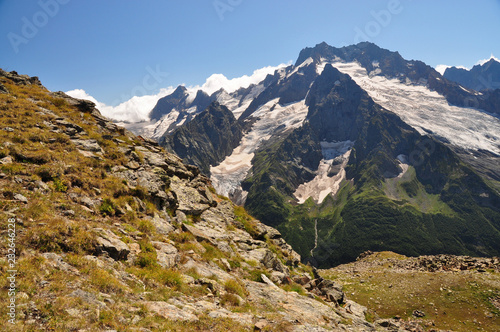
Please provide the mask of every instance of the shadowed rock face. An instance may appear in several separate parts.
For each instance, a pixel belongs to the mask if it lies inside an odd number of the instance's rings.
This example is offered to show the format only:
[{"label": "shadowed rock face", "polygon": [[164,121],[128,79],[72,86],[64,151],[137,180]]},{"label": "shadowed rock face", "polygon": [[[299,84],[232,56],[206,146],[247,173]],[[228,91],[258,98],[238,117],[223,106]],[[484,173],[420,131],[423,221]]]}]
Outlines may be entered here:
[{"label": "shadowed rock face", "polygon": [[458,83],[464,87],[476,90],[476,91],[500,89],[500,62],[499,62],[492,58],[487,62],[481,65],[476,65],[470,70],[461,68],[451,67],[446,69],[443,76],[449,80]]},{"label": "shadowed rock face", "polygon": [[186,162],[200,167],[204,174],[209,175],[210,171],[210,165],[218,165],[226,156],[230,155],[233,150],[239,143],[243,135],[241,126],[232,113],[224,106],[214,102],[194,119],[185,125],[179,128],[172,133],[164,136],[160,140],[160,144],[170,151],[174,152]]}]

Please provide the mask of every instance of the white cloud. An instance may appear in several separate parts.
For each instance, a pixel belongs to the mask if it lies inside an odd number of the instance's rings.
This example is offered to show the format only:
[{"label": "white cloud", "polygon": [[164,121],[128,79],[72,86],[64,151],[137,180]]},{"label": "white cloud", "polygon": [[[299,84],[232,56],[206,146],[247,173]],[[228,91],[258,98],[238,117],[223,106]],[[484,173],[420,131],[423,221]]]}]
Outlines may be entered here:
[{"label": "white cloud", "polygon": [[438,71],[442,76],[447,68],[455,67],[461,69],[469,70],[471,69],[464,66],[452,66],[440,64],[435,67],[436,71]]},{"label": "white cloud", "polygon": [[174,91],[174,88],[171,87],[167,88],[161,89],[159,93],[154,95],[136,96],[116,106],[110,106],[98,101],[92,96],[82,89],[74,89],[65,93],[75,98],[90,100],[95,103],[98,110],[105,116],[113,120],[133,122],[148,121],[150,112],[156,104],[159,99],[170,94]]},{"label": "white cloud", "polygon": [[[169,87],[160,90],[159,94],[140,96],[142,97],[135,96],[128,100],[116,106],[110,106],[98,101],[92,96],[82,89],[77,89],[65,92],[69,95],[75,98],[90,100],[96,104],[97,109],[105,116],[114,120],[132,122],[149,121],[149,114],[156,104],[159,99],[172,93],[175,88]],[[287,64],[281,64],[277,66],[270,66],[255,70],[251,76],[245,75],[237,78],[229,79],[222,74],[214,74],[210,76],[202,86],[197,86],[189,87],[190,98],[194,100],[197,90],[201,89],[209,95],[223,87],[228,93],[233,92],[242,87],[246,88],[252,84],[260,83],[268,74],[272,74],[276,70],[287,66]]]},{"label": "white cloud", "polygon": [[486,63],[490,60],[493,59],[498,62],[500,62],[500,59],[496,58],[492,53],[490,57],[491,58],[480,60],[475,64],[478,65],[482,65]]},{"label": "white cloud", "polygon": [[235,91],[241,88],[245,88],[249,86],[260,82],[265,79],[268,74],[273,74],[275,70],[288,66],[288,64],[281,64],[277,66],[269,66],[255,70],[251,76],[245,75],[237,78],[229,79],[222,74],[214,74],[209,77],[203,85],[199,88],[206,92],[209,95],[221,88],[225,90],[230,93]]},{"label": "white cloud", "polygon": [[446,69],[451,67],[451,66],[440,64],[435,67],[435,70],[439,72],[442,76],[443,75]]}]

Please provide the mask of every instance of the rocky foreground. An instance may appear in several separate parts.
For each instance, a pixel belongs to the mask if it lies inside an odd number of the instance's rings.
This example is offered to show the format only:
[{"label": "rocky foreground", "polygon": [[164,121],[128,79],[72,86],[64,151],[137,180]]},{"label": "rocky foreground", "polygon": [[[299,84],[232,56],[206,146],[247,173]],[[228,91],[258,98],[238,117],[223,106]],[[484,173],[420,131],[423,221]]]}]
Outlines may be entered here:
[{"label": "rocky foreground", "polygon": [[322,276],[334,279],[343,289],[350,298],[368,307],[367,316],[377,324],[393,330],[433,331],[437,330],[464,331],[500,331],[500,261],[498,257],[486,258],[447,255],[408,257],[390,252],[369,252],[362,253],[355,262],[319,272]]}]

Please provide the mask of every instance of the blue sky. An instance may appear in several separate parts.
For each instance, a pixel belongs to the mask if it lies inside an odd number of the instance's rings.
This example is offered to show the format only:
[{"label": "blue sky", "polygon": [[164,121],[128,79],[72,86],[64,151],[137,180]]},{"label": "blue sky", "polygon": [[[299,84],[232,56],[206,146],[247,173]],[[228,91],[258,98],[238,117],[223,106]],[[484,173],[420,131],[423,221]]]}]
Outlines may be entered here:
[{"label": "blue sky", "polygon": [[500,0],[465,1],[461,0],[367,0],[361,1],[305,0],[156,0],[133,1],[129,0],[0,0],[0,68],[39,77],[49,89],[66,91],[81,88],[100,101],[112,105],[125,101],[127,96],[158,93],[159,89],[184,83],[189,86],[202,85],[211,74],[220,73],[229,78],[250,74],[256,69],[295,61],[301,49],[324,41],[333,46],[344,46],[366,39],[388,49],[399,52],[404,58],[421,60],[432,66],[441,64],[471,66],[493,54],[500,58]]}]

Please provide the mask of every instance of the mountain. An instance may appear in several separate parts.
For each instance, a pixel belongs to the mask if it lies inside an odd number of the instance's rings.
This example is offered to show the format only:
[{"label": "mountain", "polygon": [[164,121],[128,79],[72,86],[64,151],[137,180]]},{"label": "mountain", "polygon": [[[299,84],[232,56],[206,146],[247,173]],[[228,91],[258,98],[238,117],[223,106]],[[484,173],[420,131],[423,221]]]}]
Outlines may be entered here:
[{"label": "mountain", "polygon": [[123,124],[138,134],[149,137],[156,140],[161,140],[163,136],[169,134],[184,124],[189,122],[209,106],[210,103],[216,101],[226,106],[236,117],[246,109],[255,96],[259,95],[262,90],[266,88],[266,79],[257,85],[253,84],[246,88],[241,88],[231,93],[226,92],[223,88],[209,95],[202,90],[190,91],[183,86],[180,86],[171,94],[159,99],[157,103],[150,114],[151,122]]},{"label": "mountain", "polygon": [[451,81],[456,82],[464,87],[478,91],[500,89],[500,63],[495,58],[491,58],[490,60],[480,65],[476,65],[470,70],[454,67],[450,67],[446,69],[443,75],[445,78]]},{"label": "mountain", "polygon": [[[4,279],[5,296],[0,297],[3,331],[45,330],[64,331],[82,330],[105,331],[326,331],[334,329],[350,331],[389,331],[388,320],[366,319],[366,308],[348,299],[340,284],[320,276],[317,270],[300,263],[300,258],[277,230],[254,219],[224,196],[216,195],[209,179],[196,167],[184,164],[179,157],[165,151],[155,142],[135,135],[102,116],[92,102],[72,98],[61,92],[51,92],[42,86],[38,78],[0,70],[0,211],[5,239],[0,245],[4,258],[0,265]],[[221,139],[209,133],[223,120],[226,125],[236,124],[226,107],[214,104],[205,111],[206,140]],[[408,324],[419,325],[408,317]],[[196,124],[198,116],[190,122]]]},{"label": "mountain", "polygon": [[159,143],[174,152],[184,160],[191,164],[198,165],[205,174],[209,174],[211,165],[219,164],[226,156],[230,155],[234,148],[238,146],[243,135],[243,131],[241,126],[232,113],[224,106],[214,102],[207,109],[185,125],[176,129],[168,135],[162,136]]},{"label": "mountain", "polygon": [[[192,161],[210,177],[217,192],[246,207],[252,215],[267,224],[277,228],[303,259],[319,266],[326,267],[353,260],[364,250],[390,250],[409,255],[445,253],[475,255],[498,255],[500,251],[500,168],[500,120],[487,112],[500,108],[491,97],[448,80],[422,61],[406,60],[398,53],[385,50],[371,43],[365,43],[339,48],[323,43],[301,51],[295,64],[277,71],[251,89],[244,99],[234,94],[217,102],[232,112],[242,131],[242,138],[231,152],[226,144],[217,155],[213,150],[218,144],[211,145],[205,158],[194,152],[196,144],[208,137],[202,121],[184,122],[180,127],[187,128],[182,135],[165,132],[163,142],[168,142],[177,135],[177,146],[167,145],[171,151],[196,156]],[[196,115],[195,119],[209,112],[210,108]],[[471,101],[477,103],[477,108],[468,107]],[[214,136],[220,138],[224,129]]]}]

